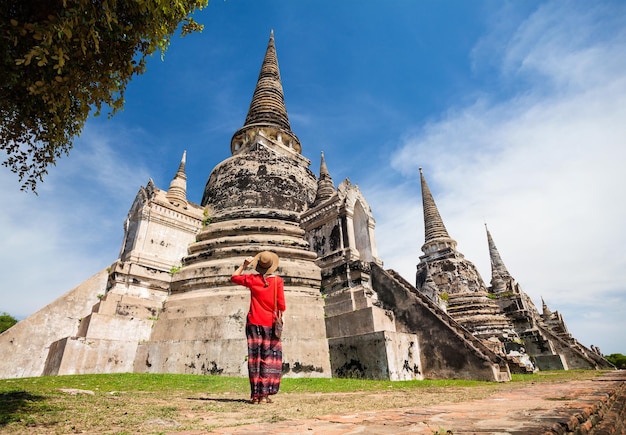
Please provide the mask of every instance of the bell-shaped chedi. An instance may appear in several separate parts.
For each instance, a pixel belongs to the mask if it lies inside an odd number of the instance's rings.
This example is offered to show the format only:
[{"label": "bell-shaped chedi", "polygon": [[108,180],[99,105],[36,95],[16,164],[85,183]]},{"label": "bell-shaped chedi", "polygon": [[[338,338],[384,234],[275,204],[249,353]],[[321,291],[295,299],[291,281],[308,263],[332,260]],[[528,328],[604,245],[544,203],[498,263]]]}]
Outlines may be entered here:
[{"label": "bell-shaped chedi", "polygon": [[[286,109],[272,32],[244,126],[234,134],[231,144],[232,156],[217,165],[211,173],[206,184],[201,204],[205,211],[203,225],[182,261],[182,267],[173,276],[170,288],[170,296],[153,334],[153,342],[144,344],[138,360],[144,356],[151,366],[148,371],[172,371],[168,366],[179,365],[179,371],[189,364],[187,355],[199,354],[203,369],[197,367],[186,371],[246,375],[246,347],[244,330],[249,301],[249,290],[230,282],[230,277],[245,258],[266,250],[276,253],[281,258],[277,272],[284,279],[286,300],[284,343],[284,371],[287,376],[331,376],[324,318],[320,269],[315,262],[317,256],[310,248],[300,223],[300,216],[315,199],[318,181],[309,168],[310,161],[301,155],[300,142],[291,130]],[[183,329],[185,339],[170,332]]]},{"label": "bell-shaped chedi", "polygon": [[309,248],[299,223],[300,215],[315,198],[317,183],[316,177],[309,168],[310,161],[300,154],[301,149],[299,141],[291,131],[285,104],[272,31],[251,104],[243,127],[234,134],[231,144],[232,156],[216,166],[207,180],[201,205],[205,207],[207,216],[206,224],[189,250],[189,254],[183,261],[183,273],[173,282],[172,293],[181,292],[209,286],[231,286],[230,275],[246,256],[265,250],[276,252],[281,259],[279,273],[285,280],[286,287],[295,286],[300,291],[306,288],[314,294],[319,295],[320,281],[319,269],[314,264],[316,256]]}]

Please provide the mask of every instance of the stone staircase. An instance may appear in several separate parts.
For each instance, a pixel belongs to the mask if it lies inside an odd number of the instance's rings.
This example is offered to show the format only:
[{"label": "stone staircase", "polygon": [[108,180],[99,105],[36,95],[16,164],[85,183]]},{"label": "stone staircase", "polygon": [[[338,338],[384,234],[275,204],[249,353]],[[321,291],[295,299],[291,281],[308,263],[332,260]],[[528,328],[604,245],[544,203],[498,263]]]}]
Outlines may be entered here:
[{"label": "stone staircase", "polygon": [[[372,263],[371,265],[373,278],[377,272],[386,276],[418,299],[421,305],[433,314],[451,330],[464,341],[466,347],[476,354],[492,363],[499,370],[498,380],[503,381],[510,380],[510,373],[509,366],[504,358],[494,352],[459,323],[450,316],[426,296],[421,293],[394,270],[385,270],[378,265]],[[378,296],[384,304],[384,297]],[[402,316],[396,315],[396,318],[402,319]],[[389,308],[395,311],[398,307]]]}]

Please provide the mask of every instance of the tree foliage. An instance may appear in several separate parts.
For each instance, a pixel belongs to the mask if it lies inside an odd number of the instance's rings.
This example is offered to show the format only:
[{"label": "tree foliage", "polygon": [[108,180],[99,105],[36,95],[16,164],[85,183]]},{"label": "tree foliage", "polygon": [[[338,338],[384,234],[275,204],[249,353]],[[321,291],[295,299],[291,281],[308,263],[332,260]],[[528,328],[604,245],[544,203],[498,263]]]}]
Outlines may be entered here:
[{"label": "tree foliage", "polygon": [[626,356],[620,353],[616,353],[605,356],[606,360],[607,360],[613,364],[616,368],[621,369],[626,369]]},{"label": "tree foliage", "polygon": [[4,332],[5,331],[17,323],[19,321],[7,313],[6,312],[2,312],[1,314],[0,312],[0,333]]},{"label": "tree foliage", "polygon": [[182,35],[203,29],[190,15],[208,4],[208,0],[3,0],[0,10],[0,147],[7,155],[3,165],[18,175],[22,190],[36,191],[37,182],[42,181],[49,165],[54,165],[59,157],[70,152],[74,138],[80,134],[90,113],[99,114],[104,107],[108,107],[110,116],[123,107],[125,89],[132,77],[145,71],[147,57],[157,51],[164,53],[172,36],[180,26]]}]

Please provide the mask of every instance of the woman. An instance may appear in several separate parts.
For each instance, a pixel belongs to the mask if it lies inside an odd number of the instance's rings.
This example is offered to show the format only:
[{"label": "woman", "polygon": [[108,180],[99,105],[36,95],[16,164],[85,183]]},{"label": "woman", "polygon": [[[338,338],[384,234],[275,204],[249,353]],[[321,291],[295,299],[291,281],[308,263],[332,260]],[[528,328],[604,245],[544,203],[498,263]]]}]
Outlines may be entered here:
[{"label": "woman", "polygon": [[[272,274],[278,266],[279,259],[277,254],[267,251],[263,251],[255,256],[246,258],[242,264],[231,277],[232,282],[247,287],[251,293],[250,305],[246,325],[246,332],[248,347],[248,365],[251,394],[250,404],[271,403],[269,396],[277,393],[279,389],[282,369],[282,344],[280,338],[276,338],[273,333],[273,325],[275,317],[281,317],[286,308],[284,296],[284,283],[281,277]],[[251,263],[257,273],[241,274]]]}]

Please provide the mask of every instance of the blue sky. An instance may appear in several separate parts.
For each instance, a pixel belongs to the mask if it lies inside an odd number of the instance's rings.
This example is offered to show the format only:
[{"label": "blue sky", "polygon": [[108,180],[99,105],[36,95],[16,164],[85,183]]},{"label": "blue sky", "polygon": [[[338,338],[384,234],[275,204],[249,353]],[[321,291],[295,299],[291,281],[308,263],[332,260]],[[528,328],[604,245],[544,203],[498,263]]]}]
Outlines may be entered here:
[{"label": "blue sky", "polygon": [[206,26],[203,34],[174,39],[162,62],[158,55],[150,60],[147,73],[134,79],[127,90],[125,110],[108,121],[105,116],[91,119],[71,153],[51,169],[37,196],[21,192],[15,175],[0,170],[4,208],[0,215],[0,260],[5,271],[0,278],[0,310],[23,319],[115,261],[121,247],[124,220],[139,188],[152,178],[158,187],[167,189],[183,153],[187,149],[188,199],[199,204],[205,182],[215,165],[229,156],[231,136],[244,122],[270,33],[273,28],[290,122],[317,174],[322,150],[336,185],[347,177],[360,187],[373,210],[380,258],[412,283],[424,236],[418,168],[422,166],[445,223],[461,252],[476,265],[487,284],[491,278],[484,223],[488,225],[508,269],[539,308],[542,296],[552,310],[562,312],[571,333],[585,345],[598,345],[604,353],[626,353],[626,203],[623,198],[626,179],[626,3],[619,1],[367,1],[273,1],[215,0],[195,18]]}]

